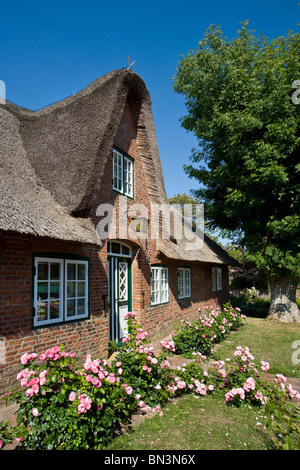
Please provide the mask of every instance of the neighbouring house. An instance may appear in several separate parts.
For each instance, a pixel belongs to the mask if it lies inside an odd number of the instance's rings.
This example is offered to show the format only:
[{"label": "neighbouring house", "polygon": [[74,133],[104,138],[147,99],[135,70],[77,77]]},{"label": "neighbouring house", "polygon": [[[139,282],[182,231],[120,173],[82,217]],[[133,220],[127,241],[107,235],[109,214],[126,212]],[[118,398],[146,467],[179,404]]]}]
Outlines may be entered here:
[{"label": "neighbouring house", "polygon": [[[183,318],[195,319],[203,306],[210,304],[220,306],[228,300],[229,292],[228,266],[236,263],[224,250],[205,235],[203,244],[187,249],[189,227],[182,238],[175,229],[175,219],[180,220],[179,214],[170,210],[170,233],[165,235],[163,224],[164,213],[169,207],[166,195],[149,93],[142,79],[131,70],[115,70],[99,78],[82,91],[39,111],[31,111],[8,102],[0,104],[0,165],[1,177],[0,228],[0,394],[4,394],[13,387],[21,355],[27,352],[41,352],[50,347],[63,344],[66,351],[74,351],[84,358],[86,354],[108,357],[110,341],[120,341],[126,332],[125,313],[134,310],[140,323],[153,337],[170,333],[175,322]],[[151,225],[155,208],[155,236],[149,235]]]}]

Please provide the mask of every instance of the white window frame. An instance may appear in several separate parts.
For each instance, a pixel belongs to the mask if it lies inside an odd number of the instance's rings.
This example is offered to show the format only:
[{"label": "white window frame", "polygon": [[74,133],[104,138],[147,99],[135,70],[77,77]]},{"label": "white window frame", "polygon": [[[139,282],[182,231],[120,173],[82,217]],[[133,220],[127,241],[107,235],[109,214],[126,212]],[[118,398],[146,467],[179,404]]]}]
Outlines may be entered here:
[{"label": "white window frame", "polygon": [[[114,190],[131,198],[133,198],[134,190],[134,161],[129,157],[114,148],[113,151],[113,188]],[[114,183],[116,179],[117,184]],[[128,188],[130,184],[130,190]]]},{"label": "white window frame", "polygon": [[[69,321],[78,319],[83,318],[87,318],[88,314],[88,261],[82,260],[77,260],[65,259],[65,279],[64,277],[65,284],[65,311],[64,309],[65,317],[65,321]],[[75,264],[76,268],[76,280],[71,280],[67,278],[68,266],[71,264]],[[67,311],[67,304],[68,300],[75,300],[75,315],[68,316]],[[67,293],[68,286],[68,282],[75,282],[75,297],[68,297],[68,291]],[[77,278],[78,266],[80,265],[85,266],[85,279],[81,280]],[[85,282],[85,291],[83,296],[78,296],[78,283]],[[84,310],[86,313],[82,315],[78,313],[78,300],[84,300]]]},{"label": "white window frame", "polygon": [[[123,163],[124,171],[124,194],[129,197],[133,198],[133,174],[134,176],[133,167],[133,161],[125,156],[124,157]],[[128,190],[129,186],[130,184],[130,190],[129,188]],[[127,171],[126,169],[125,167],[127,167]],[[125,164],[126,161],[126,166]]]},{"label": "white window frame", "polygon": [[159,305],[169,303],[169,269],[164,266],[151,266],[151,305]]},{"label": "white window frame", "polygon": [[[107,245],[107,254],[111,256],[118,256],[132,258],[132,248],[128,245],[124,243],[120,243],[120,242],[112,240],[108,240]],[[118,251],[116,250],[113,251],[111,248],[112,248],[112,244],[114,244],[115,248],[118,248]],[[124,249],[123,251],[123,247],[125,247],[126,251],[126,253]]]},{"label": "white window frame", "polygon": [[220,291],[223,289],[222,282],[222,268],[218,267],[213,267],[212,270],[212,290],[215,291]]},{"label": "white window frame", "polygon": [[[89,315],[89,264],[87,260],[70,259],[38,256],[34,256],[34,261],[33,304],[34,310],[33,327],[42,327],[40,326],[55,324],[87,318]],[[85,270],[85,311],[85,315],[74,315],[71,317],[67,317],[67,263],[85,264]],[[49,291],[49,284],[51,281],[49,274],[51,263],[59,263],[59,281],[55,280],[51,282],[59,282],[59,296],[57,300],[59,300],[59,313],[56,318],[50,319],[38,320],[37,310],[38,302],[50,302],[49,298],[42,300],[38,300],[38,283],[41,282],[48,283],[48,293]],[[38,280],[38,269],[39,263],[44,263],[48,263],[48,277],[44,280]],[[49,305],[48,307],[48,313],[49,311]]]},{"label": "white window frame", "polygon": [[178,299],[183,299],[192,297],[191,296],[191,268],[187,267],[179,267],[178,270]]},{"label": "white window frame", "polygon": [[[119,152],[117,150],[113,149],[113,189],[121,193],[123,193],[123,155]],[[115,179],[117,180],[117,184],[115,184]]]}]

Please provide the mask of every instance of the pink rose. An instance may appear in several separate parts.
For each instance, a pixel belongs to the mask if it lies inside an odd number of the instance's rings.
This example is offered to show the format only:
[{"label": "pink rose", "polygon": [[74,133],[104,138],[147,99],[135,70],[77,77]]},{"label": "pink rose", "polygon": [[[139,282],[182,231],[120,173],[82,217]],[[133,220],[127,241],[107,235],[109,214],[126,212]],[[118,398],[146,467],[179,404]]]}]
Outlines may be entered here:
[{"label": "pink rose", "polygon": [[33,408],[32,411],[32,415],[37,417],[37,415],[38,417],[40,413],[39,413],[37,408]]},{"label": "pink rose", "polygon": [[81,402],[78,406],[78,408],[77,408],[79,413],[84,413],[86,412],[85,405],[82,403]]},{"label": "pink rose", "polygon": [[30,358],[30,355],[27,353],[26,353],[22,355],[21,358],[21,363],[24,365],[26,365],[28,362]]},{"label": "pink rose", "polygon": [[97,377],[94,377],[92,380],[92,384],[97,388],[99,388],[101,385],[101,383]]}]

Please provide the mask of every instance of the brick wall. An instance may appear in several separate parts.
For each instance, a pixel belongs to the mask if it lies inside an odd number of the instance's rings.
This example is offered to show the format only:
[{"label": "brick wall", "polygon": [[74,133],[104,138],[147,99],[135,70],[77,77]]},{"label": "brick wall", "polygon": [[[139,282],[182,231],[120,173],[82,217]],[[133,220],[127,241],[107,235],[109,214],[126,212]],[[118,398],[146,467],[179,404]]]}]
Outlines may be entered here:
[{"label": "brick wall", "polygon": [[[186,318],[193,321],[199,317],[199,309],[203,310],[204,306],[211,306],[220,307],[228,301],[229,283],[228,270],[227,266],[222,266],[223,282],[223,290],[212,292],[212,264],[208,263],[184,263],[162,257],[159,261],[169,268],[169,303],[158,306],[151,306],[150,293],[150,278],[147,293],[144,311],[141,311],[141,321],[152,337],[159,335],[165,335],[173,331],[174,327],[174,323]],[[183,265],[191,267],[191,298],[183,299],[178,299],[178,268]]]},{"label": "brick wall", "polygon": [[[99,258],[97,247],[89,246],[81,246],[75,243],[57,242],[12,234],[2,234],[0,248],[0,388],[0,393],[6,393],[10,387],[15,385],[16,372],[21,355],[30,351],[39,353],[55,345],[64,344],[67,351],[75,351],[82,359],[89,353],[103,357],[107,357],[108,337],[108,311],[103,309],[102,293],[107,294],[107,281],[104,267]],[[87,320],[54,326],[43,327],[36,329],[32,329],[32,282],[33,278],[32,265],[33,253],[41,253],[39,252],[70,254],[84,256],[90,258],[91,280],[91,317]]]}]

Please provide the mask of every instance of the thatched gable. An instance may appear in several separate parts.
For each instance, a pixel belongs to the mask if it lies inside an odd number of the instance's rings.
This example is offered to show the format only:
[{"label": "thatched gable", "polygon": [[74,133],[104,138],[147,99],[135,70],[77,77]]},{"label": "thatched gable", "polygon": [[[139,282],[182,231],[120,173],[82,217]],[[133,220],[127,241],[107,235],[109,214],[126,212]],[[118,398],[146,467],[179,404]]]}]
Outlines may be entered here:
[{"label": "thatched gable", "polygon": [[155,203],[166,199],[161,166],[157,145],[149,93],[142,79],[132,71],[118,70],[99,78],[82,91],[50,106],[36,112],[7,103],[0,106],[1,131],[0,138],[1,178],[1,200],[0,229],[8,230],[76,241],[95,242],[97,238],[94,227],[88,220],[89,211],[100,186],[108,156],[110,156],[114,138],[127,100],[134,100],[137,111],[136,122],[138,130],[137,142],[145,170],[149,196]]}]

